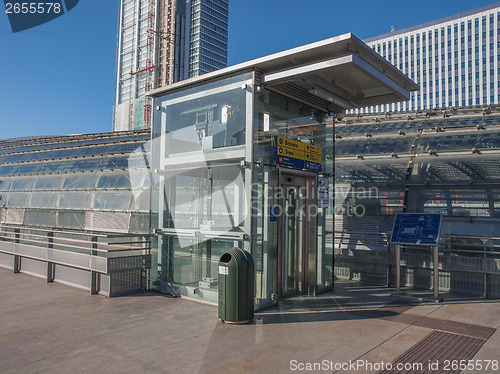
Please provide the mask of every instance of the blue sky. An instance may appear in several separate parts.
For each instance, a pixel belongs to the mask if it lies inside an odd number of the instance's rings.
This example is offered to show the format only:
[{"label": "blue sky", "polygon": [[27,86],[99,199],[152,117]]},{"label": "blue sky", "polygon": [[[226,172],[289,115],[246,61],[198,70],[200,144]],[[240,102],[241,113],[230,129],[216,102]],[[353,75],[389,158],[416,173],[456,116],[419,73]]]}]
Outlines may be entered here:
[{"label": "blue sky", "polygon": [[[114,96],[117,26],[119,0],[81,0],[71,12],[55,20],[36,28],[13,34],[10,28],[4,6],[0,2],[0,139],[28,136],[102,132],[111,131]],[[229,66],[238,63],[348,32],[352,32],[361,39],[389,32],[393,25],[397,30],[440,18],[491,3],[493,1],[469,0],[425,0],[409,2],[381,0],[375,1],[307,0],[229,0],[230,7],[229,22]]]}]

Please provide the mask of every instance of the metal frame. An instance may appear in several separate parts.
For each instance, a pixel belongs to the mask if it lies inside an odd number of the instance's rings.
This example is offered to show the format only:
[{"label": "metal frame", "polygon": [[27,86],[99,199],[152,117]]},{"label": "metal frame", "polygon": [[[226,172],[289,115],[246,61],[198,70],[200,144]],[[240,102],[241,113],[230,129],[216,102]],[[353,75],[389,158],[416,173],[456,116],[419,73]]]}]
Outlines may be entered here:
[{"label": "metal frame", "polygon": [[[114,296],[111,291],[112,287],[110,280],[110,290],[100,290],[100,275],[110,276],[115,273],[138,270],[144,273],[141,277],[142,291],[147,289],[147,278],[146,274],[151,266],[150,243],[151,234],[103,234],[41,229],[25,226],[0,224],[0,252],[14,256],[12,268],[15,273],[22,272],[22,258],[35,260],[47,263],[45,277],[47,283],[57,280],[57,275],[54,271],[56,265],[88,271],[90,278],[90,293],[95,294],[101,291],[109,296]],[[136,292],[141,290],[133,289],[129,292]]]},{"label": "metal frame", "polygon": [[[498,250],[488,250],[488,244],[494,241],[500,242],[500,237],[463,236],[455,235],[441,235],[440,246],[433,248],[432,256],[433,258],[433,269],[438,265],[438,270],[433,273],[433,283],[439,285],[439,272],[452,272],[456,271],[483,275],[484,289],[483,296],[488,297],[488,291],[492,276],[500,276],[500,270],[496,271],[491,270],[496,267],[498,270],[498,261],[487,256],[500,256],[500,245],[493,246]],[[359,263],[369,263],[387,266],[386,278],[388,287],[390,284],[391,272],[391,268],[400,262],[403,257],[397,247],[395,248],[394,257],[391,256],[389,239],[391,235],[390,233],[382,233],[350,231],[335,231],[335,241],[340,241],[338,248],[342,248],[343,235],[347,234],[366,236],[378,236],[387,243],[387,251],[372,251],[371,254],[378,255],[378,258],[372,256],[368,258],[356,260]],[[482,242],[483,250],[454,249],[452,244],[445,243],[449,239],[467,239],[478,240]],[[470,260],[471,259],[476,260],[478,266],[476,269],[454,266],[450,261]],[[401,278],[401,267],[396,267],[396,280]],[[460,247],[476,247],[476,245],[460,243]],[[433,288],[433,295],[437,300],[439,297],[439,292],[436,296],[436,290]],[[436,261],[437,252],[441,252],[441,254]],[[428,267],[421,266],[422,269],[428,269]],[[367,253],[363,249],[360,253]],[[470,256],[475,254],[475,258]],[[410,265],[412,268],[416,265]],[[355,252],[356,250],[349,250]]]}]

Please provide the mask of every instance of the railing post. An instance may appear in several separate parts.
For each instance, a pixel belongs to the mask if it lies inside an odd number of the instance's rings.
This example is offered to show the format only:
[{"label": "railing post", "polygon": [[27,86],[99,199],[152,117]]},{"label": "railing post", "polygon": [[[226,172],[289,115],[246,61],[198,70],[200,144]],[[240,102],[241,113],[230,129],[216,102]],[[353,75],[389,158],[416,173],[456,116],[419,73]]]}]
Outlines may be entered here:
[{"label": "railing post", "polygon": [[47,262],[46,283],[50,283],[54,281],[54,264],[49,260],[49,256],[50,250],[54,248],[53,242],[54,240],[54,233],[51,231],[47,233],[47,249],[48,247],[47,254]]},{"label": "railing post", "polygon": [[396,248],[396,294],[400,294],[401,292],[401,245],[397,243]]},{"label": "railing post", "polygon": [[[21,270],[21,256],[14,254],[14,260],[13,269],[14,273],[19,273]],[[20,242],[20,230],[21,229],[17,228],[15,230],[14,228],[15,237],[14,242],[15,244],[19,244]]]},{"label": "railing post", "polygon": [[487,244],[489,240],[489,239],[485,238],[487,239],[480,239],[483,243],[483,266],[484,286],[484,292],[483,294],[486,299],[488,296],[488,271]]},{"label": "railing post", "polygon": [[439,300],[439,249],[438,245],[433,247],[434,253],[434,275],[434,285],[433,283],[434,298],[435,300]]},{"label": "railing post", "polygon": [[91,249],[90,266],[91,278],[90,293],[93,294],[97,294],[98,292],[98,274],[95,270],[94,272],[93,268],[94,263],[93,259],[97,254],[96,248],[97,250],[98,246],[98,238],[97,236],[93,236],[91,240]]},{"label": "railing post", "polygon": [[387,287],[390,287],[391,283],[390,278],[391,280],[391,260],[390,241],[390,234],[387,234],[386,232],[385,237],[386,239],[387,253],[386,257],[387,256],[386,260],[387,268],[386,272],[387,282],[386,280]]}]

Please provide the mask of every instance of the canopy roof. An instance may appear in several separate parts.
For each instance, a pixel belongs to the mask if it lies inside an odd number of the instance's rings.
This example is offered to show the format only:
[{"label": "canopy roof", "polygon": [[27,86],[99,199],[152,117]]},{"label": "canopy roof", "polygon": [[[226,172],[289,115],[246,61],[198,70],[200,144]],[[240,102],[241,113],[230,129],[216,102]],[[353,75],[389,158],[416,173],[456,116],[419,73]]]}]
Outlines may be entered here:
[{"label": "canopy roof", "polygon": [[405,75],[352,34],[348,33],[343,35],[299,47],[209,73],[154,90],[150,95],[159,96],[169,92],[241,72],[253,70],[259,74],[260,85],[327,112],[336,112],[354,108],[408,100],[411,91],[418,90],[418,86]]}]

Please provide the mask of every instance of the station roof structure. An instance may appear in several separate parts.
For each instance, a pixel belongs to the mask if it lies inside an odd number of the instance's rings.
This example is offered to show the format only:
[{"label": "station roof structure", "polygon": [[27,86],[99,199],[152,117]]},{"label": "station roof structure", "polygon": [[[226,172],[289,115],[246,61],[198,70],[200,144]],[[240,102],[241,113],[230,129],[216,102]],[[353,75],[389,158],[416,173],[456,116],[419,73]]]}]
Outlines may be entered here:
[{"label": "station roof structure", "polygon": [[247,71],[256,71],[259,75],[260,85],[274,91],[299,100],[325,112],[337,112],[355,108],[408,100],[410,92],[419,89],[418,85],[351,33],[348,33],[321,41],[284,51],[179,82],[151,91],[150,96],[158,96],[205,82]]}]

